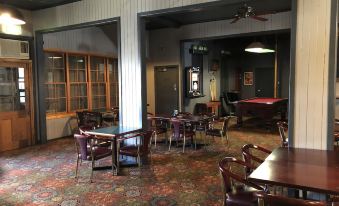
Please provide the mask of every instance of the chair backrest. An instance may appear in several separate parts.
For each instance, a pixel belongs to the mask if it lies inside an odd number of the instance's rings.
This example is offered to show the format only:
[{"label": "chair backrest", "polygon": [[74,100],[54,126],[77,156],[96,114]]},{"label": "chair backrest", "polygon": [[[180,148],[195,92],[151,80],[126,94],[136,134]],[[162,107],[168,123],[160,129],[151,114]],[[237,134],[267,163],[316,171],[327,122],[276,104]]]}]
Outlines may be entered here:
[{"label": "chair backrest", "polygon": [[203,103],[196,103],[194,109],[193,114],[196,115],[203,115],[208,113],[208,109],[207,104]]},{"label": "chair backrest", "polygon": [[222,132],[224,136],[228,130],[229,123],[231,118],[233,117],[230,116],[226,116],[228,117],[224,117],[224,119],[222,127]]},{"label": "chair backrest", "polygon": [[152,131],[147,131],[143,133],[142,137],[143,139],[142,138],[142,143],[141,150],[142,150],[144,154],[148,154],[150,152],[152,141],[151,143],[152,137],[154,134],[154,132]]},{"label": "chair backrest", "polygon": [[266,206],[325,206],[328,205],[324,202],[315,201],[299,199],[292,198],[264,193],[265,192],[259,192],[255,194],[258,198],[263,200],[263,204]]},{"label": "chair backrest", "polygon": [[102,113],[98,112],[86,111],[82,111],[80,112],[76,112],[78,123],[78,127],[100,127],[102,126],[103,118]]},{"label": "chair backrest", "polygon": [[251,187],[259,190],[263,190],[263,188],[253,183],[248,181],[245,176],[242,176],[233,172],[231,168],[233,166],[237,165],[243,167],[251,167],[251,165],[249,165],[245,162],[241,160],[239,160],[233,157],[224,157],[219,163],[219,169],[223,181],[223,185],[224,193],[228,193],[233,191],[234,185],[235,187],[234,182],[238,182]]},{"label": "chair backrest", "polygon": [[277,124],[281,140],[282,141],[281,146],[284,147],[288,147],[288,138],[286,132],[287,134],[288,128],[288,123],[283,121],[279,121],[278,123],[277,121]]},{"label": "chair backrest", "polygon": [[[256,155],[259,152],[262,156],[262,154],[266,156],[270,154],[271,154],[272,151],[269,150],[260,146],[255,145],[251,144],[247,144],[242,147],[242,152],[243,158],[246,163],[250,165],[254,168],[257,167],[255,166],[264,162],[264,159],[257,156],[253,154],[252,150],[255,150]],[[247,175],[248,175],[254,170],[251,168],[245,167],[246,176]]]},{"label": "chair backrest", "polygon": [[178,112],[178,115],[188,116],[193,115],[189,112]]},{"label": "chair backrest", "polygon": [[224,94],[226,100],[226,104],[231,104],[233,102],[239,101],[239,93],[237,92],[226,92],[226,94]]},{"label": "chair backrest", "polygon": [[88,145],[88,141],[90,138],[88,136],[80,134],[74,134],[75,142],[77,153],[79,155],[81,155],[81,159],[83,160],[87,160],[87,158],[90,154],[89,155],[87,147]]},{"label": "chair backrest", "polygon": [[171,117],[170,122],[173,127],[173,138],[175,139],[179,139],[181,136],[181,130],[182,126],[181,128],[182,124],[183,124],[181,120],[176,118],[172,118]]}]

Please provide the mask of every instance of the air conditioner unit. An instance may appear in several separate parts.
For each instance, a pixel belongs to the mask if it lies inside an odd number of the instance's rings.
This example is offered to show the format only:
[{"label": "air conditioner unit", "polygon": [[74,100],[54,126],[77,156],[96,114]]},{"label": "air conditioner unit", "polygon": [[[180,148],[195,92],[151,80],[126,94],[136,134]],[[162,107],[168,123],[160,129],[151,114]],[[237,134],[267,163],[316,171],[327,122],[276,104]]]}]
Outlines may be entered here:
[{"label": "air conditioner unit", "polygon": [[27,41],[14,40],[6,39],[0,39],[0,58],[8,58],[25,59],[29,59],[29,42]]}]

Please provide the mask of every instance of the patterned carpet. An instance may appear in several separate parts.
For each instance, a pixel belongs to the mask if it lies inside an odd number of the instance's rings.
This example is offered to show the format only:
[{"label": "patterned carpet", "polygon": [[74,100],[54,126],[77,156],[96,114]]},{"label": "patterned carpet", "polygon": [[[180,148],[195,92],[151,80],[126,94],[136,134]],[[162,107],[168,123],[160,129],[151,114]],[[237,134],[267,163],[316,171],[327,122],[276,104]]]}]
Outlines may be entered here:
[{"label": "patterned carpet", "polygon": [[[0,206],[15,205],[33,206],[54,205],[68,206],[79,205],[136,205],[168,206],[179,205],[189,206],[222,205],[221,184],[217,164],[220,159],[225,156],[231,156],[240,157],[240,147],[247,143],[254,143],[272,149],[279,146],[279,137],[277,131],[271,132],[265,129],[256,129],[249,125],[239,129],[232,126],[229,133],[230,141],[228,145],[216,137],[209,146],[201,147],[195,151],[187,146],[185,153],[181,153],[182,147],[173,147],[170,153],[164,144],[159,144],[153,153],[153,167],[146,165],[140,168],[135,167],[123,168],[123,175],[117,176],[112,176],[109,170],[94,171],[93,183],[89,183],[90,171],[90,166],[87,162],[80,167],[80,176],[78,181],[74,179],[75,173],[76,157],[73,138],[64,138],[52,141],[46,144],[0,154]],[[100,161],[100,165],[110,164],[110,158]]]}]

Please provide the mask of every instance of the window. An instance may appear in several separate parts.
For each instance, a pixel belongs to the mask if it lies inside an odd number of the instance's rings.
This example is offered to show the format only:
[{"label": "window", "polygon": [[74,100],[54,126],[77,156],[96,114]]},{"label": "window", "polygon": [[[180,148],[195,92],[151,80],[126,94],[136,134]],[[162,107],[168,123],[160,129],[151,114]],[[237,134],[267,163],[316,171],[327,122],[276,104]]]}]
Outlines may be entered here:
[{"label": "window", "polygon": [[99,57],[91,57],[90,62],[90,75],[91,83],[92,109],[95,110],[105,110],[106,106],[106,84],[105,63],[105,58]]},{"label": "window", "polygon": [[119,88],[118,81],[119,83],[118,72],[118,63],[116,60],[112,59],[108,59],[108,73],[110,85],[109,84],[110,94],[110,106],[111,108],[120,106],[119,105]]},{"label": "window", "polygon": [[84,110],[88,109],[87,89],[87,85],[86,64],[87,64],[85,56],[71,55],[69,55],[68,58],[69,81],[70,93],[70,111],[72,112],[80,110]]},{"label": "window", "polygon": [[66,85],[65,72],[64,55],[55,53],[45,53],[45,71],[46,78],[45,76],[46,84],[46,112],[51,113],[66,112]]},{"label": "window", "polygon": [[112,107],[118,106],[118,80],[117,59],[96,56],[92,56],[84,54],[76,54],[57,52],[53,52],[45,51],[46,105],[46,110],[47,114],[70,113],[77,111],[86,110],[104,111]]}]

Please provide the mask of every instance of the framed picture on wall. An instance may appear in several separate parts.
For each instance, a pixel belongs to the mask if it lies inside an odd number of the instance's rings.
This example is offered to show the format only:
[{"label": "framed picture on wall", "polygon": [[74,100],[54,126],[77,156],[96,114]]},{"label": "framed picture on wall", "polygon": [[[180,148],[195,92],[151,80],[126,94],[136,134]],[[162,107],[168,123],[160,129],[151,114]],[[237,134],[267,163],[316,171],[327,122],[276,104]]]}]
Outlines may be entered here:
[{"label": "framed picture on wall", "polygon": [[253,72],[244,72],[244,85],[253,85]]}]

